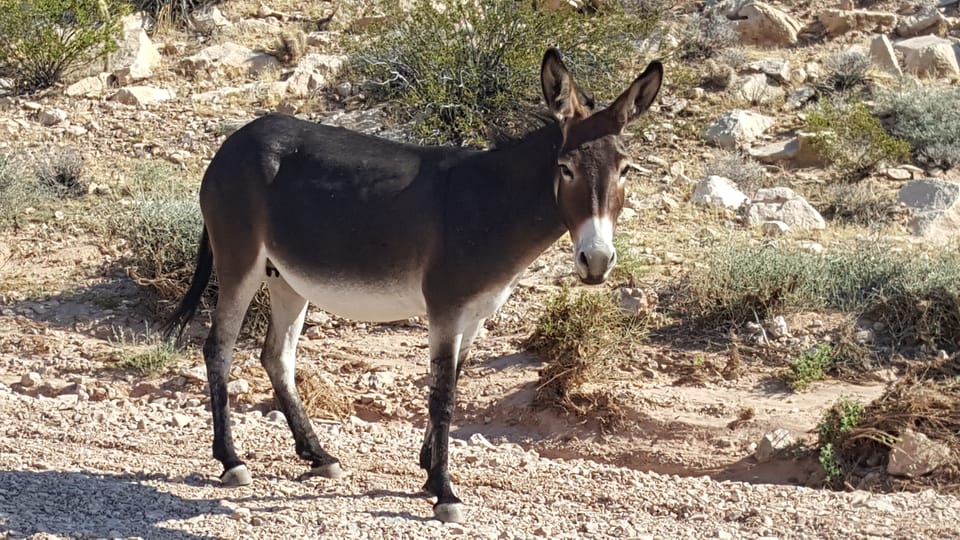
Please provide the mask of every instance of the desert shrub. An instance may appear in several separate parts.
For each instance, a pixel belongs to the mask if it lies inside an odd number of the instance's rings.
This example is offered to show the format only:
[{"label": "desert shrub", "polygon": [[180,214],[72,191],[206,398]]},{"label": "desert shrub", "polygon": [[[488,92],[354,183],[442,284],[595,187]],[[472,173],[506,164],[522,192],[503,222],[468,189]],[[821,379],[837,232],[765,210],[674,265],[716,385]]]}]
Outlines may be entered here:
[{"label": "desert shrub", "polygon": [[295,64],[304,56],[307,46],[307,38],[305,32],[299,29],[294,29],[289,31],[283,32],[277,40],[277,45],[271,53],[280,62],[287,65]]},{"label": "desert shrub", "polygon": [[881,94],[878,99],[879,108],[878,113],[888,119],[889,128],[892,134],[905,140],[911,145],[917,158],[926,163],[946,168],[960,167],[960,108],[956,107],[956,103],[960,102],[960,87],[938,88],[923,88],[916,85]]},{"label": "desert shrub", "polygon": [[23,160],[9,153],[0,153],[0,223],[15,221],[25,208],[36,205],[46,195],[38,187],[29,173],[28,168]]},{"label": "desert shrub", "polygon": [[835,183],[825,186],[824,198],[822,214],[824,218],[840,222],[868,226],[887,222],[897,215],[897,207],[895,197],[886,184],[876,180],[867,179],[856,183]]},{"label": "desert shrub", "polygon": [[148,15],[154,23],[154,27],[163,27],[169,25],[180,28],[191,28],[193,24],[192,17],[193,13],[221,3],[223,0],[129,0],[135,7],[137,11],[141,11]]},{"label": "desert shrub", "polygon": [[150,375],[162,373],[183,359],[180,353],[172,344],[147,331],[143,333],[137,333],[131,329],[115,328],[110,341],[114,348],[118,367],[136,371],[143,375]]},{"label": "desert shrub", "polygon": [[805,351],[798,357],[789,362],[788,368],[783,377],[788,386],[795,391],[804,390],[814,382],[821,380],[831,368],[833,363],[833,350],[830,344],[824,343]]},{"label": "desert shrub", "polygon": [[554,406],[582,415],[599,410],[610,415],[608,419],[617,415],[616,406],[600,391],[589,391],[583,386],[609,379],[619,364],[627,358],[644,332],[643,321],[625,315],[610,294],[591,292],[582,292],[575,296],[565,287],[547,301],[545,313],[538,319],[533,334],[525,341],[525,347],[538,353],[546,365],[540,372],[536,400],[539,405]]},{"label": "desert shrub", "polygon": [[717,13],[696,14],[688,18],[687,22],[683,28],[678,47],[678,53],[681,59],[688,60],[699,60],[717,57],[723,51],[735,49],[739,43],[739,35],[735,29],[734,22]]},{"label": "desert shrub", "polygon": [[51,86],[73,70],[116,48],[116,38],[120,29],[120,14],[125,12],[125,4],[119,0],[35,0],[28,2],[20,0],[0,0],[0,51],[0,72],[6,72],[13,77],[15,91],[30,91]]},{"label": "desert shrub", "polygon": [[762,187],[768,187],[767,174],[763,166],[755,160],[740,152],[723,151],[720,156],[707,163],[704,170],[706,176],[714,175],[723,177],[732,181],[741,189],[747,192],[753,192]]},{"label": "desert shrub", "polygon": [[864,319],[880,323],[882,329],[881,340],[895,347],[924,345],[933,350],[960,351],[960,293],[955,284],[952,289],[947,286],[918,291],[904,291],[886,295],[872,302],[863,313]]},{"label": "desert shrub", "polygon": [[873,116],[867,107],[861,102],[849,103],[822,101],[819,110],[813,111],[807,116],[807,130],[817,134],[811,138],[811,143],[816,151],[834,164],[842,179],[850,181],[859,180],[883,162],[898,162],[907,159],[910,154],[910,146],[906,141],[892,136],[886,132],[880,120]]},{"label": "desert shrub", "polygon": [[484,125],[494,123],[509,127],[523,119],[527,111],[541,101],[538,75],[542,55],[548,46],[558,46],[564,53],[566,62],[582,82],[586,82],[605,95],[621,89],[622,60],[633,61],[629,56],[633,41],[645,27],[638,19],[613,5],[590,17],[570,12],[539,10],[534,2],[453,0],[442,7],[430,0],[417,0],[409,11],[393,10],[377,33],[361,36],[352,46],[348,75],[364,79],[367,93],[376,99],[395,102],[399,106],[396,112],[402,121],[414,120],[415,136],[422,141],[478,144],[485,139]]},{"label": "desert shrub", "polygon": [[854,51],[843,51],[829,56],[823,63],[826,70],[825,82],[830,89],[845,91],[861,86],[866,83],[867,73],[871,66],[871,59],[862,52]]},{"label": "desert shrub", "polygon": [[781,250],[749,246],[723,246],[708,255],[706,267],[686,276],[677,299],[685,311],[696,317],[737,324],[758,319],[762,320],[785,312],[809,309],[835,309],[845,311],[857,311],[882,298],[903,294],[920,295],[942,288],[955,291],[960,287],[960,255],[946,252],[927,258],[882,247],[858,247],[836,253],[819,255],[799,250]]},{"label": "desert shrub", "polygon": [[848,470],[848,465],[840,458],[840,447],[843,441],[852,430],[856,428],[864,411],[864,405],[854,400],[843,396],[838,400],[823,415],[817,426],[819,450],[819,461],[824,470],[829,481],[836,482],[841,479]]},{"label": "desert shrub", "polygon": [[82,157],[75,151],[71,149],[55,149],[39,158],[35,166],[35,173],[40,186],[58,197],[76,197],[86,194],[87,186],[82,180],[84,163]]}]

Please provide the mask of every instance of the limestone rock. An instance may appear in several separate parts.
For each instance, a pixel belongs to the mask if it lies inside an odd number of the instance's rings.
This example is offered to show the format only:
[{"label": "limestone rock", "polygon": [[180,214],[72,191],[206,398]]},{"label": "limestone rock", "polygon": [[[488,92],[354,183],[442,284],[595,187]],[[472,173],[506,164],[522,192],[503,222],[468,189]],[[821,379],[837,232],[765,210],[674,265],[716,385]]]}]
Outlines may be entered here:
[{"label": "limestone rock", "polygon": [[958,65],[957,52],[952,41],[936,36],[929,35],[912,38],[899,42],[894,45],[895,50],[903,54],[904,67],[907,72],[924,77],[960,76],[960,65]]},{"label": "limestone rock", "polygon": [[740,100],[749,104],[759,105],[772,103],[783,99],[784,92],[780,87],[769,84],[767,75],[762,73],[753,73],[740,78],[737,83],[737,87],[734,93]]},{"label": "limestone rock", "polygon": [[143,27],[144,20],[141,15],[133,14],[123,18],[123,36],[119,44],[119,49],[111,56],[112,74],[116,79],[118,85],[123,86],[150,78],[162,60],[159,50],[150,39]]},{"label": "limestone rock", "polygon": [[936,33],[941,24],[948,22],[945,16],[938,10],[933,8],[920,11],[912,15],[901,18],[897,26],[896,31],[899,36],[906,38],[922,35]]},{"label": "limestone rock", "polygon": [[782,236],[788,232],[790,228],[787,224],[781,221],[771,220],[773,221],[766,221],[760,224],[761,233],[766,237],[777,237]]},{"label": "limestone rock", "polygon": [[787,98],[784,107],[787,110],[793,110],[801,108],[807,103],[815,98],[817,93],[816,89],[810,86],[800,86],[792,91]]},{"label": "limestone rock", "polygon": [[913,181],[906,184],[899,190],[898,201],[911,209],[912,213],[910,224],[914,235],[945,241],[960,236],[960,184],[953,182],[933,178]]},{"label": "limestone rock", "polygon": [[754,456],[758,462],[762,463],[770,461],[779,453],[793,445],[795,441],[790,431],[784,428],[778,428],[765,434],[758,444]]},{"label": "limestone rock", "polygon": [[791,74],[791,67],[789,61],[779,58],[767,58],[748,63],[746,67],[748,70],[765,74],[779,83],[786,83],[790,82]]},{"label": "limestone rock", "polygon": [[102,94],[105,88],[102,78],[98,76],[92,76],[83,78],[68,86],[65,90],[65,94],[70,97],[88,97],[98,96]]},{"label": "limestone rock", "polygon": [[142,107],[151,104],[172,99],[176,96],[172,91],[148,86],[130,86],[122,88],[110,97],[110,100],[129,105]]},{"label": "limestone rock", "polygon": [[653,291],[647,291],[640,288],[626,287],[622,287],[617,290],[617,296],[619,307],[622,313],[629,316],[643,317],[651,315],[653,313],[658,301],[658,295]]},{"label": "limestone rock", "polygon": [[744,44],[765,47],[773,47],[795,45],[798,40],[798,34],[802,27],[798,21],[785,12],[762,2],[756,1],[745,5],[737,11],[737,16],[743,18],[737,22],[737,29]]},{"label": "limestone rock", "polygon": [[43,109],[37,115],[37,119],[41,125],[49,127],[59,124],[67,120],[68,116],[67,112],[59,108]]},{"label": "limestone rock", "polygon": [[801,229],[824,229],[826,224],[820,213],[803,198],[789,188],[783,187],[759,189],[747,210],[746,220],[748,225],[757,226],[767,221],[781,221],[792,228]]},{"label": "limestone rock", "polygon": [[271,55],[261,52],[257,52],[236,43],[229,42],[205,48],[196,54],[182,60],[179,65],[180,70],[189,76],[198,76],[218,74],[224,75],[257,76],[265,71],[279,66],[279,62]]},{"label": "limestone rock", "polygon": [[755,140],[774,124],[774,119],[753,111],[738,109],[724,114],[708,126],[705,132],[706,141],[722,148],[731,149]]},{"label": "limestone rock", "polygon": [[713,175],[698,183],[694,191],[692,198],[692,202],[699,205],[731,208],[736,209],[742,206],[748,199],[731,180],[720,176]]},{"label": "limestone rock", "polygon": [[889,475],[913,478],[928,474],[951,459],[951,452],[949,447],[943,443],[929,439],[925,434],[907,428],[890,450],[887,471]]},{"label": "limestone rock", "polygon": [[893,47],[892,43],[886,35],[880,34],[873,38],[870,45],[869,55],[873,63],[878,67],[896,76],[901,76],[902,72]]},{"label": "limestone rock", "polygon": [[819,20],[823,25],[828,36],[835,37],[851,31],[872,32],[888,32],[896,26],[898,19],[897,14],[865,10],[849,10],[829,9],[820,14]]},{"label": "limestone rock", "polygon": [[748,151],[749,155],[761,163],[772,164],[787,162],[793,166],[800,167],[823,166],[829,162],[818,153],[811,143],[814,133],[806,132],[797,132],[796,136],[790,139],[778,141],[756,148],[752,148]]}]

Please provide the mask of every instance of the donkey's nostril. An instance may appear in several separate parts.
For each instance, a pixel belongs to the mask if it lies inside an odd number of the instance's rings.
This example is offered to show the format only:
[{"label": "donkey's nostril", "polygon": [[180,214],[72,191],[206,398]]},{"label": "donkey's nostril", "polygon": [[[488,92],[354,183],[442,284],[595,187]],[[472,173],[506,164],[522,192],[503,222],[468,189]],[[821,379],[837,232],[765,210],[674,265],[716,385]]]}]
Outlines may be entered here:
[{"label": "donkey's nostril", "polygon": [[580,250],[579,254],[579,258],[578,259],[581,264],[589,268],[589,262],[585,252]]}]

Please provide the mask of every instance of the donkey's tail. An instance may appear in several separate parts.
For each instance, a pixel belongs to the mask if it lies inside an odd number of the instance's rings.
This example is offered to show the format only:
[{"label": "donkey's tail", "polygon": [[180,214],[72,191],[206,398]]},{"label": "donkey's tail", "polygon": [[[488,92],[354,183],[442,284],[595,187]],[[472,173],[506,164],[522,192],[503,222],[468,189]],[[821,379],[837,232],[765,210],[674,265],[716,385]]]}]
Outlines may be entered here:
[{"label": "donkey's tail", "polygon": [[210,247],[208,232],[204,225],[199,245],[195,271],[193,275],[187,292],[173,313],[160,329],[166,339],[169,339],[175,330],[178,342],[186,327],[194,316],[203,296],[213,271],[213,253]]}]

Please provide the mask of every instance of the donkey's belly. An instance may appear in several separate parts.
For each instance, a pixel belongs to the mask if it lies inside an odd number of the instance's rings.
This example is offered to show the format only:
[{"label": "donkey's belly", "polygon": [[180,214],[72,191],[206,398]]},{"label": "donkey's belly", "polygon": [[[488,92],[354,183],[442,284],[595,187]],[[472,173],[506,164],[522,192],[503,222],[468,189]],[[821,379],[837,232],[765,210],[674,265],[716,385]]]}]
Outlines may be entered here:
[{"label": "donkey's belly", "polygon": [[318,308],[338,316],[358,321],[381,322],[395,321],[426,314],[426,305],[421,286],[420,275],[398,276],[376,281],[358,282],[343,276],[309,274],[295,270],[284,264],[271,258],[280,275],[292,288]]}]

